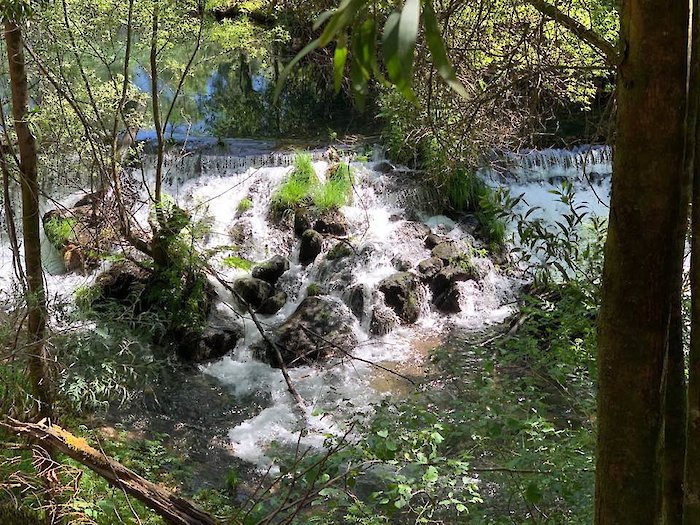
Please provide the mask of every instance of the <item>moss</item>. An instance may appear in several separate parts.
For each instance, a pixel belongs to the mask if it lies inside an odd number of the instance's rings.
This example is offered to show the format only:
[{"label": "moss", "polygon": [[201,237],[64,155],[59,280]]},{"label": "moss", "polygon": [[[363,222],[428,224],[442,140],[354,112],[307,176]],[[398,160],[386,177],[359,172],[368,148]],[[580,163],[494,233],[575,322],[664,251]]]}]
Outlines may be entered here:
[{"label": "moss", "polygon": [[243,258],[235,256],[229,256],[223,259],[223,264],[231,268],[240,269],[246,271],[250,271],[254,264],[253,262]]},{"label": "moss", "polygon": [[343,241],[339,242],[327,253],[326,258],[329,260],[334,260],[346,257],[352,255],[353,251],[349,245]]},{"label": "moss", "polygon": [[313,283],[309,284],[306,290],[308,298],[309,297],[317,296],[323,294],[323,290],[321,286],[317,283]]},{"label": "moss", "polygon": [[249,198],[243,198],[239,203],[237,207],[237,211],[240,215],[241,214],[249,210],[253,207],[253,201]]},{"label": "moss", "polygon": [[77,222],[75,218],[66,218],[53,216],[44,225],[44,230],[47,237],[53,246],[59,250],[65,248],[73,236],[76,223]]}]

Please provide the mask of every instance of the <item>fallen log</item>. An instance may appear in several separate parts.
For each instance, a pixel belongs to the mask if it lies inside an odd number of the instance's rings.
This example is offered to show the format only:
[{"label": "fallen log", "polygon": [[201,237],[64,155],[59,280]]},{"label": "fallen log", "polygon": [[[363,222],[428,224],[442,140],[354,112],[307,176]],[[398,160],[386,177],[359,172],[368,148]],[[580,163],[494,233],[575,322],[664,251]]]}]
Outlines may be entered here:
[{"label": "fallen log", "polygon": [[78,437],[45,419],[37,423],[27,423],[10,419],[1,424],[19,435],[24,435],[39,443],[43,443],[79,462],[105,479],[109,484],[122,490],[127,494],[137,499],[153,510],[170,523],[177,525],[218,525],[218,521],[186,500],[161,486],[147,480],[89,445],[84,438]]}]

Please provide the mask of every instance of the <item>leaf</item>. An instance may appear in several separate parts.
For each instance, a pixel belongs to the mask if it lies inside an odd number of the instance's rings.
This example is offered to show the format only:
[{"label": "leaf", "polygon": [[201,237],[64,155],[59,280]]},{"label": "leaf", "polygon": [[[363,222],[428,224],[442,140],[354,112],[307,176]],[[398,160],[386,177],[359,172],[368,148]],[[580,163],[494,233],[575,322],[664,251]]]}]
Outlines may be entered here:
[{"label": "leaf", "polygon": [[393,12],[387,19],[382,38],[383,50],[388,76],[401,94],[412,103],[417,104],[417,99],[411,87],[415,46],[418,30],[420,11],[420,0],[407,0],[401,13]]},{"label": "leaf", "polygon": [[457,78],[456,73],[448,58],[432,2],[432,0],[425,0],[423,12],[425,33],[427,44],[435,66],[439,74],[452,90],[453,90],[465,99],[470,99],[469,95],[463,85]]},{"label": "leaf", "polygon": [[332,41],[337,34],[348,26],[364,9],[367,0],[344,0],[330,18],[324,30],[319,38],[319,46],[323,47]]},{"label": "leaf", "polygon": [[541,491],[539,487],[535,482],[531,482],[528,486],[525,492],[525,498],[528,503],[532,504],[536,504],[541,501],[543,496]]},{"label": "leaf", "polygon": [[336,10],[332,9],[324,12],[319,15],[313,25],[313,29],[316,30],[320,28],[329,18],[335,14]]},{"label": "leaf", "polygon": [[343,33],[338,39],[334,54],[334,88],[336,93],[339,92],[342,82],[344,70],[348,53],[348,50],[346,44],[346,37]]},{"label": "leaf", "polygon": [[359,62],[353,57],[351,64],[350,75],[352,92],[356,105],[360,111],[364,110],[366,96],[368,92],[367,83],[369,76]]},{"label": "leaf", "polygon": [[273,101],[277,101],[281,92],[284,83],[295,65],[304,57],[312,51],[319,47],[319,39],[315,39],[302,49],[290,62],[281,73],[274,91]]}]

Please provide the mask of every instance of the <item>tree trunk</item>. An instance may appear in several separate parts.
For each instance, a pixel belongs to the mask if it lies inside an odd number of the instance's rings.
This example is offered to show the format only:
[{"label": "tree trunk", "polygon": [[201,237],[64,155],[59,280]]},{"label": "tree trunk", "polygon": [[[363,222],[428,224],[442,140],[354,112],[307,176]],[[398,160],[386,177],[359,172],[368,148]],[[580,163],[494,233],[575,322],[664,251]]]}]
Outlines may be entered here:
[{"label": "tree trunk", "polygon": [[20,158],[20,168],[22,203],[22,221],[27,284],[28,332],[29,371],[39,405],[39,411],[42,416],[50,416],[52,403],[52,389],[48,354],[44,341],[47,313],[41,258],[38,171],[38,160],[36,142],[28,123],[28,86],[23,49],[23,39],[20,25],[12,21],[6,21],[4,25],[8,57],[12,102],[12,111]]},{"label": "tree trunk", "polygon": [[683,156],[687,66],[687,32],[689,11],[687,3],[650,0],[644,2],[623,2],[621,16],[621,37],[624,53],[619,69],[617,84],[618,107],[609,230],[606,246],[599,331],[598,453],[596,475],[596,523],[615,525],[658,524],[661,519],[661,461],[660,454],[664,392],[664,367],[668,349],[672,299],[676,283],[677,255],[674,250],[683,234],[683,201],[687,180]]}]

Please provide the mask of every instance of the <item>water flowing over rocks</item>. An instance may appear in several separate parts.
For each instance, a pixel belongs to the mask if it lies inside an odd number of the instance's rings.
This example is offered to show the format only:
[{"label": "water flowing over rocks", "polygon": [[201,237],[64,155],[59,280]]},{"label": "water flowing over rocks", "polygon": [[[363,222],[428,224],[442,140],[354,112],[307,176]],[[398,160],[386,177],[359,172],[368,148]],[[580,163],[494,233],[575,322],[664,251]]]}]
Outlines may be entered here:
[{"label": "water flowing over rocks", "polygon": [[[279,348],[284,364],[289,367],[312,364],[333,354],[350,353],[358,342],[352,328],[353,320],[350,312],[341,301],[328,297],[306,297],[296,310],[276,331],[273,342]],[[274,350],[268,342],[264,341],[254,349],[258,356],[275,367],[280,367]]]}]

